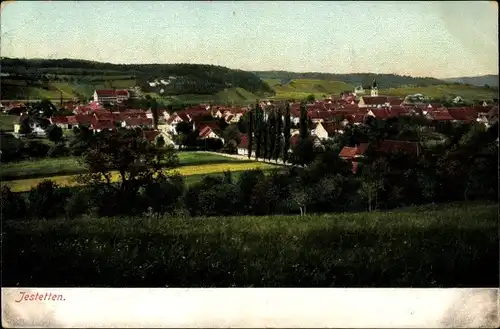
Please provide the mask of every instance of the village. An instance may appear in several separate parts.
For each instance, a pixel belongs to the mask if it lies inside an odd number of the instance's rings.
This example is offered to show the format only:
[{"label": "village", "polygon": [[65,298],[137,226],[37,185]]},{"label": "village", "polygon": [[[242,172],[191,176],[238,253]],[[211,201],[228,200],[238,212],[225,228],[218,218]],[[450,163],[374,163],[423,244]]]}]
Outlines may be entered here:
[{"label": "village", "polygon": [[[485,101],[470,107],[460,106],[460,97],[455,98],[456,106],[446,107],[439,103],[426,103],[424,95],[409,95],[405,98],[379,95],[376,81],[374,81],[368,97],[360,86],[351,91],[347,91],[338,96],[333,95],[322,100],[288,102],[290,109],[290,121],[292,126],[290,142],[290,147],[296,145],[299,139],[299,125],[302,105],[306,105],[308,128],[316,146],[339,134],[343,134],[346,127],[364,125],[369,118],[384,120],[406,116],[419,117],[432,122],[463,122],[468,123],[477,122],[487,128],[498,121],[498,105]],[[95,90],[92,101],[85,105],[75,101],[61,102],[62,109],[72,112],[73,115],[61,116],[50,116],[50,124],[60,127],[65,132],[77,127],[86,127],[95,133],[106,130],[114,130],[118,128],[140,129],[147,140],[154,142],[161,136],[165,144],[180,148],[177,127],[180,123],[189,124],[197,134],[197,140],[202,141],[207,139],[218,140],[224,145],[223,129],[230,125],[237,125],[252,107],[232,107],[209,104],[201,104],[170,113],[164,109],[155,117],[153,108],[133,109],[125,108],[121,105],[132,97],[133,93],[128,90]],[[399,149],[418,154],[420,147],[420,141],[387,140],[379,147],[388,151]],[[340,153],[341,158],[349,160],[362,156],[368,146],[364,144],[352,147],[345,146]],[[239,155],[248,156],[248,136],[241,134],[235,152]],[[284,103],[271,100],[263,100],[257,104],[265,113]],[[42,137],[46,136],[46,127],[42,127],[36,120],[31,120],[30,125],[32,134]],[[14,135],[22,138],[20,122],[25,118],[26,113],[21,110],[18,124],[14,123]],[[25,108],[23,103],[8,104],[3,108],[4,112]],[[219,125],[222,120],[224,126]]]}]

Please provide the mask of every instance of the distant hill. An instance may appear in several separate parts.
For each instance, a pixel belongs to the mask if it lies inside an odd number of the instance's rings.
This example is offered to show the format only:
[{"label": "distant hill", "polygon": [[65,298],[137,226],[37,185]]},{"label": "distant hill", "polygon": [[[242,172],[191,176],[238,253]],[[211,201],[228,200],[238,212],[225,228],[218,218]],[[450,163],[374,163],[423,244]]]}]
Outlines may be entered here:
[{"label": "distant hill", "polygon": [[[250,99],[271,96],[275,93],[266,83],[253,73],[214,65],[182,64],[113,64],[82,60],[66,59],[47,60],[43,59],[28,59],[2,58],[0,62],[2,71],[2,78],[1,99],[53,98],[58,99],[62,92],[63,98],[89,98],[95,88],[131,88],[139,85],[144,93],[155,93],[164,96],[196,95],[209,99],[220,99],[222,95],[230,95],[234,98],[227,101],[233,101],[236,96],[243,99],[248,95]],[[167,83],[151,86],[150,82],[165,80]]]},{"label": "distant hill", "polygon": [[327,80],[343,82],[352,85],[356,85],[360,84],[365,88],[369,88],[371,85],[374,79],[376,79],[379,88],[393,88],[409,86],[420,87],[435,85],[440,85],[447,84],[446,81],[430,77],[418,77],[404,76],[392,74],[356,73],[350,74],[338,74],[326,73],[308,72],[302,73],[283,71],[252,71],[262,79],[271,80],[279,80],[281,84],[285,84],[290,81],[296,79],[319,80]]},{"label": "distant hill", "polygon": [[480,87],[487,85],[497,87],[499,86],[499,76],[497,75],[482,75],[484,76],[464,77],[459,77],[443,79],[444,80],[448,82],[455,83],[469,84],[471,85],[478,86],[482,86]]}]

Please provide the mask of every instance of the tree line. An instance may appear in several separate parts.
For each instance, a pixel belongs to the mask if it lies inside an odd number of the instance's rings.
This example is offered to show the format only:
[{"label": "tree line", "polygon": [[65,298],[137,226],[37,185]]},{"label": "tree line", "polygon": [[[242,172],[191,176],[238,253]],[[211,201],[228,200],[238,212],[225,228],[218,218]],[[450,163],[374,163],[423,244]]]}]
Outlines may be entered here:
[{"label": "tree line", "polygon": [[[82,131],[78,138],[82,161],[87,171],[79,176],[77,181],[85,184],[78,188],[60,188],[50,181],[45,181],[25,194],[11,192],[6,185],[2,187],[2,211],[6,219],[23,218],[50,218],[61,217],[74,218],[81,215],[98,216],[156,216],[171,214],[186,216],[213,215],[259,215],[319,212],[369,211],[422,204],[468,200],[498,200],[498,183],[494,178],[498,172],[498,123],[488,129],[474,124],[460,124],[441,128],[448,138],[443,144],[427,148],[419,156],[400,152],[381,153],[375,149],[367,153],[367,157],[359,163],[357,172],[353,172],[351,163],[339,158],[339,149],[363,133],[356,130],[327,143],[324,148],[315,148],[306,166],[283,167],[269,171],[252,170],[244,172],[237,177],[231,171],[218,176],[207,176],[197,183],[186,185],[183,177],[174,173],[178,163],[176,150],[162,145],[156,145],[142,139],[139,132],[132,130],[122,130],[92,134]],[[255,135],[255,141],[260,140],[259,146],[276,138],[271,135],[262,133]],[[270,147],[260,147],[259,151],[269,157]],[[384,138],[376,135],[374,127],[369,138]],[[280,125],[277,120],[273,127]]]},{"label": "tree line", "polygon": [[361,73],[343,74],[339,74],[312,72],[307,72],[301,73],[282,71],[255,71],[254,73],[262,79],[280,79],[283,83],[287,83],[291,80],[296,79],[314,79],[340,81],[356,85],[361,84],[365,89],[369,89],[374,79],[376,79],[377,83],[385,88],[395,88],[407,85],[421,86],[442,85],[451,83],[442,80],[430,77],[415,77],[403,75],[389,74]]},{"label": "tree line", "polygon": [[34,59],[2,58],[0,62],[2,68],[1,72],[29,77],[33,75],[38,75],[40,69],[46,74],[59,74],[70,75],[73,68],[77,74],[95,76],[97,71],[102,71],[105,76],[107,71],[110,75],[122,74],[135,76],[140,86],[149,87],[146,82],[158,78],[168,79],[169,75],[181,78],[185,82],[175,84],[175,94],[186,94],[190,93],[203,94],[212,94],[223,90],[229,87],[240,87],[256,94],[274,94],[273,89],[253,73],[240,70],[235,70],[220,66],[193,64],[115,64],[73,59]]}]

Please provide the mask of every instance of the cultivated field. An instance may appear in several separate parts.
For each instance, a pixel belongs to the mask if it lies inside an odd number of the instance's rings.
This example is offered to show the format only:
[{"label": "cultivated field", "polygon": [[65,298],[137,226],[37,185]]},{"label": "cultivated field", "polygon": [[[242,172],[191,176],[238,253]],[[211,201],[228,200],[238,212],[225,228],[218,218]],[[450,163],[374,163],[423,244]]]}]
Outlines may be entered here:
[{"label": "cultivated field", "polygon": [[[60,175],[75,174],[84,172],[85,168],[79,162],[77,157],[62,157],[60,158],[47,158],[0,164],[0,174],[3,181],[15,180],[25,178],[31,178],[48,177]],[[247,161],[227,157],[220,155],[197,152],[179,152],[178,155],[180,166],[210,164],[234,162],[245,162]]]},{"label": "cultivated field", "polygon": [[[306,79],[295,79],[282,86],[279,79],[266,79],[265,81],[271,86],[276,93],[273,99],[295,99],[299,100],[304,99],[312,93],[318,99],[325,98],[322,96],[339,95],[344,91],[354,91],[354,85],[338,81]],[[423,87],[403,87],[386,89],[382,87],[379,91],[379,95],[398,96],[402,97],[413,94],[420,93],[430,98],[453,97],[458,95],[469,101],[477,99],[489,99],[496,98],[498,94],[497,90],[465,85],[453,85],[438,85]],[[365,95],[370,95],[370,90],[365,90]]]},{"label": "cultivated field", "polygon": [[87,218],[68,220],[36,221],[15,221],[3,223],[3,261],[10,265],[3,270],[3,284],[7,286],[33,286],[44,287],[67,286],[116,287],[288,287],[498,287],[498,228],[496,204],[469,204],[409,208],[390,212],[328,214],[303,216],[231,217],[191,218],[166,216],[162,218]]},{"label": "cultivated field", "polygon": [[451,97],[460,96],[465,99],[471,101],[477,99],[492,99],[498,97],[498,91],[493,90],[480,87],[475,87],[464,85],[434,85],[436,86],[420,87],[407,87],[384,89],[379,90],[379,95],[400,96],[404,96],[419,93],[431,98]]},{"label": "cultivated field", "polygon": [[352,91],[354,86],[350,84],[338,81],[307,79],[295,79],[284,85],[282,85],[274,79],[270,79],[271,86],[276,93],[273,99],[296,99],[298,100],[305,99],[308,95],[313,94],[318,99],[324,98],[324,96],[337,95],[347,90]]},{"label": "cultivated field", "polygon": [[[216,159],[217,156],[213,155],[207,155],[207,159],[209,159],[213,156],[212,161],[206,160],[205,164],[200,164],[201,159],[186,159],[184,165],[169,172],[175,171],[184,176],[190,176],[194,175],[198,176],[223,173],[224,171],[229,170],[232,172],[242,171],[252,169],[260,169],[265,170],[277,167],[271,164],[231,159],[219,156],[225,160]],[[7,181],[2,181],[2,184],[10,187],[13,192],[22,192],[27,191],[39,184],[42,180],[49,179],[53,181],[61,187],[68,186],[75,186],[79,185],[75,181],[76,175],[54,175],[52,176],[44,176],[36,178],[22,179]],[[78,165],[72,158],[66,160],[76,169]],[[117,181],[119,177],[118,172],[112,172],[112,180]],[[34,167],[31,172],[36,171]],[[191,161],[191,166],[187,164]]]},{"label": "cultivated field", "polygon": [[19,117],[17,116],[12,115],[8,115],[0,114],[0,130],[7,132],[10,132],[14,130],[14,122],[16,122],[17,121]]}]

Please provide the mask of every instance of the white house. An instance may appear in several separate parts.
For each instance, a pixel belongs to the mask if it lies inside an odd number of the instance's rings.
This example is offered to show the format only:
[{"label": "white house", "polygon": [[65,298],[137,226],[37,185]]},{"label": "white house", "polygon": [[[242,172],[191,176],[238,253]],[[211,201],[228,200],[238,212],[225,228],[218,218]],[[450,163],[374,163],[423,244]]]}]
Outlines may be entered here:
[{"label": "white house", "polygon": [[215,138],[222,139],[216,134],[215,134],[211,128],[207,126],[205,126],[200,130],[199,137],[200,139]]},{"label": "white house", "polygon": [[328,133],[324,127],[323,126],[321,122],[317,123],[315,128],[314,131],[314,135],[321,139],[326,139],[329,137]]},{"label": "white house", "polygon": [[50,117],[49,122],[50,120],[51,124],[55,125],[63,129],[70,129],[68,119],[66,116],[58,116],[56,117]]},{"label": "white house", "polygon": [[[31,119],[29,125],[31,129],[31,133],[37,136],[41,137],[45,137],[46,135],[45,129],[37,122]],[[21,124],[19,123],[15,123],[14,126],[14,133],[18,135],[21,127]]]}]

